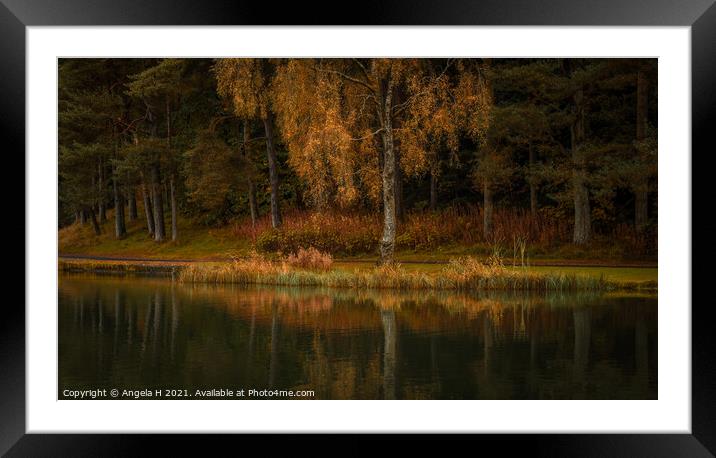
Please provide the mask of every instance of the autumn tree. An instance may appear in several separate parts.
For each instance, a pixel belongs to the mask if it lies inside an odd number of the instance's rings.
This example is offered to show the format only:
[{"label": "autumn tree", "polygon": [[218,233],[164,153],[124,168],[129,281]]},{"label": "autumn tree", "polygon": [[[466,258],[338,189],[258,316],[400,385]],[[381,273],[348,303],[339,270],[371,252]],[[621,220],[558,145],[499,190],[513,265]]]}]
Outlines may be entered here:
[{"label": "autumn tree", "polygon": [[250,121],[244,118],[241,123],[241,131],[240,148],[242,169],[246,178],[249,208],[252,224],[255,228],[259,214],[256,187],[257,175],[257,170],[255,165],[251,158],[252,144]]},{"label": "autumn tree", "polygon": [[[311,191],[320,201],[334,189],[335,200],[340,204],[349,204],[357,199],[362,188],[375,201],[383,201],[383,232],[380,242],[380,260],[384,263],[393,261],[397,228],[396,207],[396,174],[401,162],[410,173],[424,172],[429,165],[426,137],[413,128],[425,125],[432,111],[449,62],[445,62],[441,72],[431,72],[419,59],[291,59],[280,67],[275,84],[274,101],[277,108],[279,124],[289,150],[290,162],[299,175],[311,181]],[[400,164],[396,152],[396,144],[401,146]]]},{"label": "autumn tree", "polygon": [[[405,117],[400,133],[402,154],[400,158],[401,169],[409,175],[417,176],[426,171],[429,175],[429,208],[435,212],[438,202],[438,182],[444,166],[459,164],[457,152],[460,145],[460,112],[455,109],[455,87],[459,72],[465,66],[441,59],[425,59],[418,62],[422,77],[412,81],[413,85],[411,93],[419,92],[420,96],[415,98],[410,108],[410,116]],[[426,80],[429,84],[425,85]]]},{"label": "autumn tree", "polygon": [[493,195],[495,188],[507,177],[504,173],[506,162],[506,150],[501,144],[499,136],[492,129],[492,135],[488,138],[488,132],[492,122],[494,106],[494,93],[491,79],[489,74],[491,65],[490,60],[464,60],[459,63],[459,80],[454,92],[454,97],[457,103],[455,109],[458,121],[464,133],[478,149],[478,161],[473,177],[483,193],[483,236],[489,240],[493,234]]},{"label": "autumn tree", "polygon": [[533,218],[525,222],[547,217],[564,223],[554,232],[559,241],[587,245],[593,240],[599,242],[622,225],[632,225],[639,237],[630,238],[628,243],[654,242],[657,158],[657,59],[512,59],[314,58],[310,59],[60,59],[58,97],[59,129],[59,225],[88,221],[94,233],[112,233],[104,219],[113,219],[114,237],[120,238],[141,225],[133,222],[143,210],[147,233],[158,242],[170,237],[164,220],[171,218],[171,239],[178,239],[178,219],[217,226],[246,213],[255,228],[260,211],[270,208],[272,227],[281,227],[282,209],[312,207],[319,212],[380,212],[382,227],[379,244],[381,262],[392,261],[403,211],[451,206],[459,213],[477,204],[482,210],[484,241],[494,239],[496,213],[529,210]]}]

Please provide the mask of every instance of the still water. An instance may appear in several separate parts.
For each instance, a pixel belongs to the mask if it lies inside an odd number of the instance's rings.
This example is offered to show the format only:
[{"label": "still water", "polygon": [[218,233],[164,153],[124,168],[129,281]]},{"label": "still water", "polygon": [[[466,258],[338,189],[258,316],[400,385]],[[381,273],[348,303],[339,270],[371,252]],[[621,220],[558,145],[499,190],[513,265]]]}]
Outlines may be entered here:
[{"label": "still water", "polygon": [[252,287],[177,284],[168,279],[61,276],[59,286],[59,399],[67,399],[71,391],[111,389],[144,391],[165,390],[160,398],[193,397],[196,390],[245,390],[265,390],[302,391],[309,399],[653,399],[657,398],[657,300],[655,295],[583,295],[473,294]]}]

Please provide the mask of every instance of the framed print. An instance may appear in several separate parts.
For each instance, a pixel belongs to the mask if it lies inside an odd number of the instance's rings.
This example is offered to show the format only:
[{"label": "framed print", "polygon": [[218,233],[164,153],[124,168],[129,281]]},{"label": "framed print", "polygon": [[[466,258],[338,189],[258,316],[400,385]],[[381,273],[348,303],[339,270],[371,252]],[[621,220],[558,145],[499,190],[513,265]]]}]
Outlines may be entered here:
[{"label": "framed print", "polygon": [[707,262],[713,226],[705,220],[712,191],[693,175],[712,145],[716,27],[716,7],[709,1],[667,4],[548,2],[452,2],[415,6],[402,1],[365,6],[349,16],[248,4],[173,2],[139,6],[129,2],[3,2],[0,11],[3,35],[2,119],[9,158],[24,158],[25,177],[25,308],[9,301],[2,332],[1,449],[9,455],[127,455],[148,440],[182,446],[173,433],[481,433],[480,440],[502,443],[499,434],[516,434],[513,447],[551,455],[711,456],[716,448],[709,307],[693,299],[692,285],[706,285]]}]

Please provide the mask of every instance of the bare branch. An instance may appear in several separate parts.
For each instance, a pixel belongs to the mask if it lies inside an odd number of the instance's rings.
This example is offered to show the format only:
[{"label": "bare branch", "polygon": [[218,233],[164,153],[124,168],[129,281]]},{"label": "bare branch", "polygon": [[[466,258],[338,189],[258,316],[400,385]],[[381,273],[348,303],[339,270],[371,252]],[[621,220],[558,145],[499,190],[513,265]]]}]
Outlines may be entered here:
[{"label": "bare branch", "polygon": [[351,138],[352,141],[359,141],[367,139],[372,137],[384,130],[383,128],[380,128],[375,131],[371,133],[361,137],[355,138]]},{"label": "bare branch", "polygon": [[353,58],[353,61],[359,66],[365,77],[366,82],[370,82],[371,80],[371,78],[367,70],[363,64],[356,58]]}]

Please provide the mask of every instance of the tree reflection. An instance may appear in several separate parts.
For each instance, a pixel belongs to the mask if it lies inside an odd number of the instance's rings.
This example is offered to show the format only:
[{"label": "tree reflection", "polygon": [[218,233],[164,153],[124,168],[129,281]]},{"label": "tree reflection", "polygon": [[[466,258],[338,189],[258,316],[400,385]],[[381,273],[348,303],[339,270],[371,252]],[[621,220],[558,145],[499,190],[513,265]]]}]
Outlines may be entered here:
[{"label": "tree reflection", "polygon": [[274,302],[271,307],[271,314],[272,318],[271,325],[271,336],[270,359],[268,385],[269,388],[275,388],[276,373],[278,365],[279,351],[279,330],[278,309],[278,305]]},{"label": "tree reflection", "polygon": [[574,309],[573,313],[574,323],[574,374],[577,381],[583,380],[589,357],[589,351],[591,330],[590,323],[590,310],[586,308],[580,307]]},{"label": "tree reflection", "polygon": [[531,296],[524,294],[474,294],[274,288],[242,288],[234,286],[184,285],[162,280],[65,277],[60,281],[59,361],[60,385],[71,384],[73,388],[111,386],[141,389],[149,387],[307,389],[315,391],[316,398],[337,399],[578,399],[601,398],[626,399],[656,399],[656,298],[582,295]]},{"label": "tree reflection", "polygon": [[395,312],[392,310],[382,310],[381,315],[384,336],[383,369],[383,385],[384,399],[396,399],[396,363],[397,333]]}]

